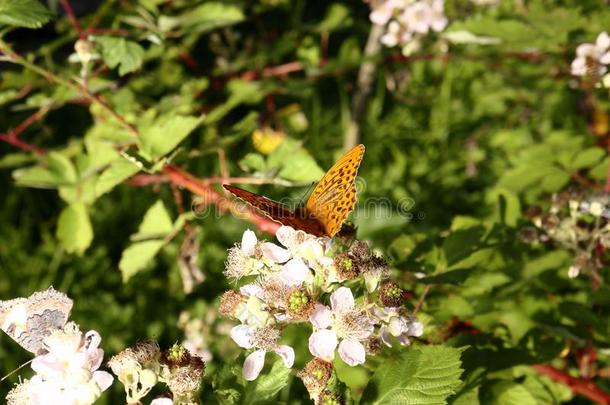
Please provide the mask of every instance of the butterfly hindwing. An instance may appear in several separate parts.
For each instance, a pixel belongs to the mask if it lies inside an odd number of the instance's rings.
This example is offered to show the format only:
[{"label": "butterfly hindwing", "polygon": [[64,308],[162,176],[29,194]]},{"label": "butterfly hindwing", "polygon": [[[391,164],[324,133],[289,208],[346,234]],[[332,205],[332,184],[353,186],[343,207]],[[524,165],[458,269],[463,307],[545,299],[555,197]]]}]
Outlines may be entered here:
[{"label": "butterfly hindwing", "polygon": [[284,225],[303,230],[316,236],[320,236],[324,235],[324,229],[316,219],[308,215],[308,213],[302,209],[298,209],[295,211],[290,210],[289,207],[265,197],[231,185],[223,185],[224,188],[247,203],[256,208],[266,216],[275,221]]}]

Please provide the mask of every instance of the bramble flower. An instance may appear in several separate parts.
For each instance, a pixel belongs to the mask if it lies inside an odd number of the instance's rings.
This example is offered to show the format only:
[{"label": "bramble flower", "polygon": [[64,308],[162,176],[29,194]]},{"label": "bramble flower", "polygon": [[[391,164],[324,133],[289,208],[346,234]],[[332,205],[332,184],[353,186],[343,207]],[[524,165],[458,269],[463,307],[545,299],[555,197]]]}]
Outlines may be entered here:
[{"label": "bramble flower", "polygon": [[72,322],[68,322],[63,329],[57,329],[44,339],[45,346],[47,353],[35,357],[32,362],[32,369],[37,373],[34,377],[21,383],[10,392],[7,398],[8,404],[54,404],[83,405],[94,403],[112,383],[113,377],[107,372],[98,370],[103,360],[103,350],[98,347],[101,341],[100,335],[95,331],[88,331],[84,337],[76,324]]},{"label": "bramble flower", "polygon": [[155,399],[152,403],[158,405],[172,404],[177,405],[189,405],[195,403],[195,396],[200,387],[201,382],[205,369],[205,364],[201,358],[192,354],[185,348],[176,344],[166,351],[161,352],[157,343],[152,341],[144,341],[124,350],[110,359],[109,365],[120,381],[124,384],[126,394],[126,403],[131,404],[140,404],[142,398],[147,395],[158,382],[164,382],[170,390],[173,400],[164,397]]},{"label": "bramble flower", "polygon": [[444,0],[370,0],[372,10],[369,18],[373,24],[386,26],[386,31],[379,40],[387,47],[401,46],[403,54],[407,55],[416,51],[420,45],[421,39],[431,31],[440,32],[446,27],[448,22],[444,12]]},{"label": "bramble flower", "polygon": [[190,353],[187,349],[182,346],[175,344],[168,350],[162,354],[161,363],[161,370],[159,374],[159,379],[167,385],[172,394],[174,404],[187,404],[189,405],[197,403],[196,398],[196,394],[200,387],[205,369],[205,364],[201,358]]},{"label": "bramble flower", "polygon": [[380,337],[382,342],[389,347],[392,347],[391,336],[395,337],[401,345],[409,345],[410,341],[409,337],[420,337],[423,333],[423,324],[417,320],[417,318],[410,316],[406,316],[402,314],[400,308],[390,307],[386,307],[384,308],[377,308],[373,311],[375,315],[379,320],[381,324],[380,333]]},{"label": "bramble flower", "polygon": [[297,373],[297,375],[303,382],[309,394],[311,399],[313,399],[316,404],[321,402],[319,400],[321,395],[326,389],[327,385],[333,374],[333,368],[331,363],[318,358],[315,358],[307,363],[304,368]]},{"label": "bramble flower", "polygon": [[333,360],[335,351],[338,347],[340,357],[351,367],[365,362],[365,347],[361,342],[366,340],[373,333],[374,327],[371,319],[363,310],[356,307],[353,295],[350,289],[346,287],[340,287],[330,296],[331,308],[318,303],[310,319],[312,324],[317,330],[309,337],[309,349],[312,355],[328,361]]},{"label": "bramble flower", "polygon": [[108,363],[113,372],[124,386],[126,394],[126,401],[128,404],[135,403],[139,403],[142,398],[147,395],[157,382],[158,380],[160,350],[157,342],[145,341],[138,344],[131,348],[126,349],[111,358]]},{"label": "bramble flower", "polygon": [[610,62],[610,36],[605,32],[601,32],[597,38],[595,44],[587,43],[583,43],[576,48],[576,57],[571,65],[571,74],[577,76],[591,76],[597,78],[601,77],[608,71],[607,66]]},{"label": "bramble flower", "polygon": [[[344,362],[351,366],[363,364],[367,356],[379,353],[385,343],[389,344],[390,337],[395,336],[404,344],[408,343],[408,337],[421,335],[424,327],[413,317],[409,317],[403,306],[411,294],[389,280],[389,265],[381,256],[374,254],[366,243],[354,240],[319,238],[283,225],[276,233],[280,246],[256,240],[251,230],[244,233],[241,244],[231,249],[229,255],[240,260],[227,260],[227,266],[233,268],[224,274],[240,277],[245,274],[256,277],[237,291],[226,291],[220,299],[220,313],[241,322],[231,330],[230,336],[240,347],[254,350],[246,357],[243,367],[244,379],[251,381],[257,378],[263,368],[266,353],[271,351],[281,356],[286,367],[292,367],[296,353],[290,346],[278,344],[281,329],[287,324],[305,322],[313,327],[308,343],[310,353],[317,358],[313,364],[326,365],[332,369],[331,361],[337,351]],[[316,380],[322,377],[306,376],[303,380],[316,404],[321,398],[333,402],[337,399],[335,390]],[[357,305],[352,290],[342,285],[348,281],[356,288],[377,295],[379,302],[368,302],[366,297],[362,304]],[[330,307],[320,304],[330,292]]]},{"label": "bramble flower", "polygon": [[234,327],[231,331],[231,338],[241,347],[247,349],[256,348],[257,349],[246,357],[243,368],[243,376],[248,381],[252,381],[256,379],[260,373],[264,365],[265,358],[267,351],[272,351],[280,356],[286,367],[290,368],[294,365],[295,354],[293,348],[287,345],[279,345],[277,342],[280,336],[279,330],[269,327],[253,328],[247,325],[242,324]]}]

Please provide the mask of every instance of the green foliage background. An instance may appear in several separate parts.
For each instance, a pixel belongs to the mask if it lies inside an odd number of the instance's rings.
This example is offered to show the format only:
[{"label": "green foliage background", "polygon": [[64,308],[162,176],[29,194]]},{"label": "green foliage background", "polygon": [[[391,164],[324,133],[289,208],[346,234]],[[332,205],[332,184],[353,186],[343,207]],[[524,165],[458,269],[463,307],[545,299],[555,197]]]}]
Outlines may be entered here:
[{"label": "green foliage background", "polygon": [[[177,319],[184,309],[200,316],[215,309],[219,295],[229,287],[222,273],[227,250],[251,224],[228,215],[201,217],[180,215],[169,183],[137,186],[127,180],[137,172],[155,175],[169,162],[202,179],[221,175],[218,150],[224,151],[230,174],[276,184],[248,187],[268,196],[300,198],[341,153],[363,51],[371,27],[368,5],[357,0],[341,2],[269,0],[227,2],[163,0],[73,2],[82,27],[108,28],[88,43],[100,56],[89,71],[86,92],[79,83],[81,64],[68,62],[78,36],[58,2],[0,0],[3,53],[16,64],[2,60],[0,75],[0,130],[6,133],[41,108],[46,114],[24,131],[20,138],[49,152],[43,157],[0,142],[0,298],[26,296],[51,284],[75,300],[72,318],[84,328],[100,331],[107,357],[144,338],[156,338],[163,348],[183,338]],[[359,174],[364,181],[354,219],[359,236],[388,257],[402,286],[421,296],[426,286],[432,286],[419,315],[426,322],[426,335],[414,348],[386,350],[381,357],[353,370],[338,364],[339,376],[362,403],[403,403],[418,397],[422,369],[409,369],[411,363],[426,368],[439,358],[458,356],[447,347],[463,348],[461,383],[421,403],[442,403],[451,392],[450,404],[525,404],[588,403],[528,366],[546,362],[579,378],[578,351],[592,347],[596,351],[595,370],[610,367],[610,291],[606,281],[595,287],[589,277],[567,278],[574,253],[555,243],[529,244],[518,236],[529,225],[528,207],[549,208],[551,195],[573,186],[590,195],[602,189],[607,177],[608,91],[570,76],[569,66],[577,45],[610,30],[610,10],[605,0],[503,1],[497,6],[479,7],[468,1],[446,0],[445,9],[450,23],[444,34],[428,37],[420,52],[402,58],[388,48],[372,58],[377,67],[365,115],[361,117],[361,141],[367,149]],[[300,381],[288,373],[269,383],[278,390],[242,385],[229,369],[244,358],[222,331],[222,319],[214,320],[208,341],[215,358],[209,363],[202,395],[204,403],[229,402],[232,394],[296,404],[310,401]],[[184,294],[177,263],[184,221],[201,230],[198,262],[207,279],[192,294]],[[281,146],[268,156],[255,147],[251,133],[267,124],[288,134]],[[3,334],[0,338],[0,374],[5,375],[30,357]],[[449,41],[463,32],[496,39],[492,45],[460,44]],[[384,375],[383,360],[403,355],[395,387]],[[305,336],[294,333],[298,368],[308,359]],[[120,403],[123,394],[117,382],[99,403]],[[299,70],[285,74],[267,74],[264,69],[298,62]],[[610,391],[608,379],[593,375],[592,379],[602,390]],[[609,280],[606,252],[602,252],[601,279]],[[465,331],[448,328],[458,320],[469,323]],[[189,213],[193,197],[183,190],[184,206]],[[371,215],[370,202],[390,201]],[[2,384],[3,395],[17,379],[15,375]],[[140,226],[149,208],[161,201],[152,215]],[[410,217],[398,209],[407,200]],[[429,349],[426,343],[443,344]]]}]

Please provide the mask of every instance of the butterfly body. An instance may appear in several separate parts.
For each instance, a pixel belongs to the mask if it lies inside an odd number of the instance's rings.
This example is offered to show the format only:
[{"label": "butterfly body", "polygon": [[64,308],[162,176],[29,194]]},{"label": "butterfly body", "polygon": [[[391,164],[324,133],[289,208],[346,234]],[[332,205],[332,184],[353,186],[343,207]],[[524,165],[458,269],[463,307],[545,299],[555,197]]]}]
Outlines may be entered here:
[{"label": "butterfly body", "polygon": [[315,187],[304,207],[299,207],[293,210],[285,205],[262,196],[231,185],[222,185],[225,189],[256,208],[271,219],[282,224],[304,231],[315,236],[328,236],[332,237],[340,230],[343,223],[355,205],[356,195],[355,178],[365,150],[364,145],[358,145],[347,153],[334,164]]}]

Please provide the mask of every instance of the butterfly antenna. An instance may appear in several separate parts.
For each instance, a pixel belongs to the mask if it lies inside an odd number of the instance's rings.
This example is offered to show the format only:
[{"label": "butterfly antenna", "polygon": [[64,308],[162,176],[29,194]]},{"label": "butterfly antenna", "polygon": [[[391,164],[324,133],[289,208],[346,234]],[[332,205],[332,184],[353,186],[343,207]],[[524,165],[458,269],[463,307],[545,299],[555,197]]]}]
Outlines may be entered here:
[{"label": "butterfly antenna", "polygon": [[0,380],[1,383],[3,381],[15,373],[20,370],[24,367],[29,364],[34,360],[32,359],[24,363],[14,370],[12,371],[1,379]]},{"label": "butterfly antenna", "polygon": [[299,201],[299,205],[297,206],[301,207],[304,206],[306,197],[308,196],[311,190],[315,184],[315,182],[311,182],[311,183],[305,192],[301,197]]}]

